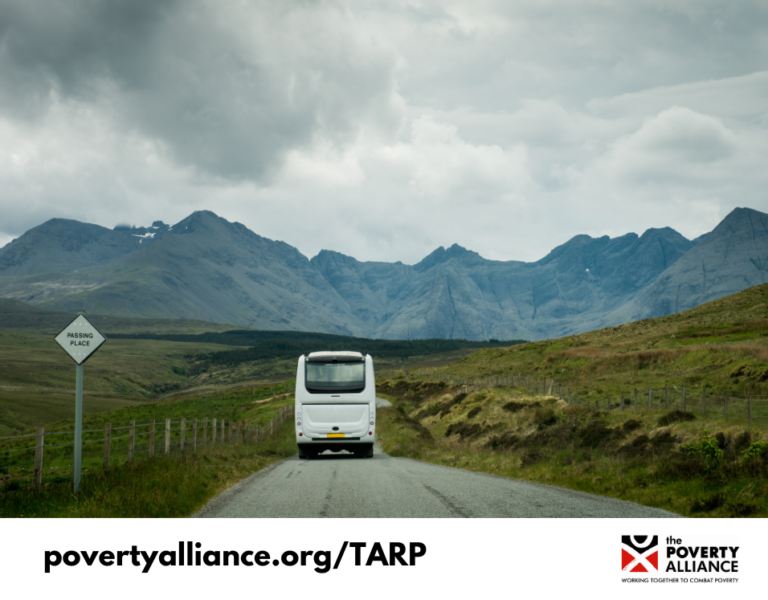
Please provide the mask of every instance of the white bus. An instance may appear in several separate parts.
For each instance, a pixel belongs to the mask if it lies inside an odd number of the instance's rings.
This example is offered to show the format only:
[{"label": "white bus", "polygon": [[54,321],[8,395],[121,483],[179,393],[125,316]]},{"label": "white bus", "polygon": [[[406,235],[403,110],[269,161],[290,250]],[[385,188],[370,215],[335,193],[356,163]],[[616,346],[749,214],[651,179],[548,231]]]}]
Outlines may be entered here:
[{"label": "white bus", "polygon": [[356,352],[339,351],[335,352],[314,352],[299,358],[297,371],[295,401],[295,416],[296,438],[300,458],[311,458],[326,450],[337,452],[341,450],[352,452],[359,457],[372,457],[375,435],[376,399],[374,369],[371,356]]}]

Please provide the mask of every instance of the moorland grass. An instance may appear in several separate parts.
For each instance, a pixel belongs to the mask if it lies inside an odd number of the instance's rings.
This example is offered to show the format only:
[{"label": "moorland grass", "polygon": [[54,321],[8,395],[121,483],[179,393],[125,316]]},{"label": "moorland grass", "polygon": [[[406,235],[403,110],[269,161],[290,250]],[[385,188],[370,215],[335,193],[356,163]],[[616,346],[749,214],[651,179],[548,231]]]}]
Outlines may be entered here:
[{"label": "moorland grass", "polygon": [[464,395],[458,402],[448,388],[431,382],[393,380],[379,385],[378,392],[393,401],[393,407],[378,410],[378,440],[386,453],[470,470],[538,482],[641,503],[689,516],[722,517],[768,516],[768,424],[749,426],[745,421],[712,416],[706,418],[676,411],[597,412],[566,404],[554,397],[542,396],[516,388],[495,388]]},{"label": "moorland grass", "polygon": [[245,477],[296,453],[292,420],[280,427],[273,438],[254,443],[228,444],[212,444],[193,452],[157,457],[119,466],[105,473],[86,473],[81,482],[81,493],[75,497],[70,480],[48,484],[38,492],[28,488],[0,493],[0,517],[185,517],[200,509],[206,502]]},{"label": "moorland grass", "polygon": [[[286,405],[293,404],[292,394],[271,395],[275,391],[283,391],[283,386],[261,386],[252,388],[182,396],[162,401],[131,405],[109,411],[87,414],[83,420],[83,469],[100,469],[103,462],[104,428],[108,423],[112,426],[111,464],[121,463],[127,455],[128,432],[125,428],[132,419],[136,423],[135,452],[138,461],[148,455],[149,422],[156,421],[155,452],[159,453],[164,442],[165,419],[172,419],[171,443],[174,447],[180,443],[180,419],[187,418],[186,441],[188,446],[192,444],[194,419],[198,419],[198,440],[203,441],[203,419],[208,418],[206,433],[208,440],[212,438],[213,417],[217,419],[217,436],[221,438],[219,423],[242,423],[251,429],[268,424]],[[73,419],[67,419],[45,425],[45,439],[43,481],[56,481],[71,474],[73,449],[72,444]],[[26,437],[0,440],[0,493],[8,485],[27,484],[32,477],[35,437]],[[86,397],[83,402],[87,406],[90,399]],[[30,434],[34,431],[29,429],[22,433]]]},{"label": "moorland grass", "polygon": [[[204,393],[223,389],[249,388],[267,384],[272,385],[295,377],[297,359],[256,361],[232,365],[209,365],[201,368],[194,357],[202,353],[231,349],[227,346],[158,340],[109,340],[86,362],[84,382],[84,411],[88,414],[155,400],[165,397]],[[23,331],[0,330],[0,437],[15,434],[33,426],[40,426],[74,416],[75,367],[73,362],[53,340],[53,336]],[[463,349],[444,354],[419,357],[382,359],[375,362],[379,373],[445,366],[470,354],[473,350]]]}]

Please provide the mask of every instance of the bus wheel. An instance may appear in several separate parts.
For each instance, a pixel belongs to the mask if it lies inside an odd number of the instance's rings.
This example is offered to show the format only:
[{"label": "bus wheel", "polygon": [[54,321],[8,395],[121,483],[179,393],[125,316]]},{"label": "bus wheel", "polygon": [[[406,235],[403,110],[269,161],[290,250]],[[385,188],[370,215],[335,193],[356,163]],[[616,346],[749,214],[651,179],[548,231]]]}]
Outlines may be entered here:
[{"label": "bus wheel", "polygon": [[372,447],[366,452],[365,457],[366,458],[371,458],[374,456],[374,452]]}]

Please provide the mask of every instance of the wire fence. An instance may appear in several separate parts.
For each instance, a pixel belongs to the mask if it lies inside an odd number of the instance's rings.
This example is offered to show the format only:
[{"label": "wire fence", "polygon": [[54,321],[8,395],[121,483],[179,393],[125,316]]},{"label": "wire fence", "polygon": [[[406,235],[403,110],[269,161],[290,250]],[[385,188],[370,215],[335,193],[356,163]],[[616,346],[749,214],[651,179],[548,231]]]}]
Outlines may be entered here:
[{"label": "wire fence", "polygon": [[[293,404],[280,409],[273,419],[261,426],[241,421],[237,422],[214,418],[165,420],[142,423],[131,421],[126,425],[114,426],[108,423],[104,428],[83,431],[81,473],[100,471],[105,473],[118,465],[174,453],[194,452],[203,447],[215,444],[238,444],[255,443],[272,437],[281,425],[293,415]],[[29,486],[37,490],[47,484],[70,480],[73,475],[74,431],[59,431],[47,433],[42,426],[33,433],[0,438],[0,492],[7,492]]]},{"label": "wire fence", "polygon": [[459,378],[446,376],[429,370],[417,370],[410,374],[443,382],[452,386],[454,396],[494,387],[520,387],[535,393],[553,396],[570,404],[596,410],[640,411],[645,410],[667,410],[674,409],[730,419],[742,419],[750,423],[756,420],[768,419],[768,396],[760,396],[751,394],[739,395],[726,391],[666,384],[662,387],[634,388],[626,391],[596,399],[588,399],[575,393],[565,385],[552,378],[538,379],[522,373],[474,378]]}]

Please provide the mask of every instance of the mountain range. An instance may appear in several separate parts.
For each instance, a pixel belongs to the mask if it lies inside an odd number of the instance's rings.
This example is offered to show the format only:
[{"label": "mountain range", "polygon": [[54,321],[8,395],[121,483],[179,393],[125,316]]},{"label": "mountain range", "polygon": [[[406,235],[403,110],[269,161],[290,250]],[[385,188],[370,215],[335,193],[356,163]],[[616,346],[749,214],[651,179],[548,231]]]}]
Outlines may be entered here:
[{"label": "mountain range", "polygon": [[289,244],[264,238],[238,223],[231,223],[209,211],[197,211],[172,227],[156,220],[149,228],[120,226],[113,229],[66,219],[52,219],[34,228],[0,249],[0,296],[51,310],[130,317],[195,319],[265,330],[300,330],[385,339],[460,338],[471,340],[551,338],[678,312],[768,281],[768,215],[748,208],[736,208],[711,232],[691,241],[671,228],[649,229],[641,235],[631,233],[615,238],[578,235],[535,262],[492,261],[460,246],[440,247],[415,265],[363,261],[326,249],[310,260]]}]

